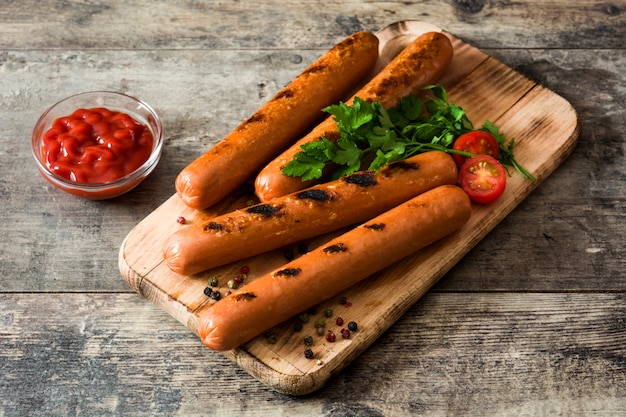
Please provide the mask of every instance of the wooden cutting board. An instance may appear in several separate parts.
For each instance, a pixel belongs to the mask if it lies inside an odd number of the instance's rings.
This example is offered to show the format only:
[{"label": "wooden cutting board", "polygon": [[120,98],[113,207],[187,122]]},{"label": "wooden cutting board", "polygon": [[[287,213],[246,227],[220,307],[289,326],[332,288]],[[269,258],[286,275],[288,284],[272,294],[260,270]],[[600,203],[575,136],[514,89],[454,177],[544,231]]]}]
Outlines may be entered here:
[{"label": "wooden cutting board", "polygon": [[[439,28],[420,21],[404,21],[393,24],[377,33],[380,39],[379,69],[419,34],[432,30],[444,32],[453,42],[455,55],[450,67],[439,83],[448,90],[450,100],[464,108],[477,128],[486,120],[493,121],[508,138],[515,138],[515,154],[518,161],[536,177],[536,181],[525,180],[515,171],[509,179],[506,191],[497,203],[487,206],[474,206],[470,220],[460,231],[370,277],[359,284],[317,306],[300,331],[294,330],[292,321],[272,329],[270,335],[262,335],[240,347],[223,354],[259,380],[277,391],[293,395],[303,395],[319,389],[334,374],[340,371],[372,343],[550,174],[572,151],[579,134],[579,125],[576,112],[563,98],[531,81],[500,62]],[[211,302],[203,293],[209,277],[218,276],[222,293],[227,292],[226,282],[237,274],[242,264],[250,267],[247,280],[251,280],[285,263],[285,251],[292,250],[297,254],[298,246],[277,250],[194,276],[181,276],[171,272],[162,259],[161,245],[167,236],[184,226],[175,221],[182,215],[190,222],[196,222],[245,205],[252,197],[243,191],[234,194],[206,212],[187,208],[175,194],[137,225],[124,240],[119,253],[119,266],[124,279],[140,294],[167,312],[197,335],[197,314],[210,307]],[[339,332],[342,327],[335,324],[337,317],[356,322],[359,329],[348,339],[341,338]],[[318,319],[326,320],[325,330],[332,330],[339,336],[332,344],[316,334],[314,322]],[[313,336],[314,359],[305,359],[303,338],[307,335]],[[321,243],[329,237],[323,237],[307,242],[309,248]],[[324,314],[327,309],[333,310],[329,318]],[[347,304],[339,303],[343,296]]]}]

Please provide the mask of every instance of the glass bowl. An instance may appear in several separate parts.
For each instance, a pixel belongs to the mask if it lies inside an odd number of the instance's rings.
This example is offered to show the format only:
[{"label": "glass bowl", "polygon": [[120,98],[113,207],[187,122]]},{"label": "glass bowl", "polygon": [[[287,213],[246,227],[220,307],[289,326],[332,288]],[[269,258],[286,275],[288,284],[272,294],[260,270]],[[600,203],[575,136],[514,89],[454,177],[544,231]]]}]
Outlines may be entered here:
[{"label": "glass bowl", "polygon": [[[158,116],[150,106],[138,99],[121,93],[105,91],[95,91],[77,94],[59,101],[42,114],[34,126],[31,141],[32,152],[38,169],[45,179],[57,188],[76,196],[94,200],[110,199],[121,195],[131,190],[143,181],[154,169],[158,163],[161,156],[163,142],[162,125]],[[151,133],[153,138],[152,150],[147,160],[135,170],[120,177],[102,182],[81,182],[71,180],[52,171],[47,165],[43,150],[43,137],[57,119],[71,115],[78,109],[102,108],[124,113],[131,117],[134,121],[147,127]]]}]

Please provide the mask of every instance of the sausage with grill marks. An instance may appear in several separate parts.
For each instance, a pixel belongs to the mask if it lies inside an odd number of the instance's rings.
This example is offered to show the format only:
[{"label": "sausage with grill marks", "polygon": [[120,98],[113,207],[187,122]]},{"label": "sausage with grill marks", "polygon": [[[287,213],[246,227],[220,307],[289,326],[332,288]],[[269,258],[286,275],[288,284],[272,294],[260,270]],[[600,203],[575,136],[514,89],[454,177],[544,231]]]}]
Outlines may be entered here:
[{"label": "sausage with grill marks", "polygon": [[[355,95],[364,100],[371,102],[380,102],[385,109],[395,106],[401,98],[411,93],[415,93],[422,87],[435,83],[447,68],[453,56],[453,46],[446,35],[436,32],[429,32],[418,37],[403,50],[359,91]],[[282,173],[283,168],[301,151],[301,145],[313,142],[321,137],[325,137],[331,141],[335,141],[339,138],[339,134],[334,117],[330,116],[315,127],[261,170],[255,179],[255,193],[262,202],[306,188],[318,182],[314,180],[304,181],[300,178],[288,176]],[[354,95],[346,104],[351,105],[354,99]]]},{"label": "sausage with grill marks", "polygon": [[183,169],[176,178],[175,184],[177,193],[184,203],[193,208],[204,209],[216,203],[254,177],[260,169],[285,149],[323,116],[321,109],[344,98],[372,71],[378,58],[378,38],[370,32],[358,32],[343,40],[323,55],[252,115],[218,143]]}]

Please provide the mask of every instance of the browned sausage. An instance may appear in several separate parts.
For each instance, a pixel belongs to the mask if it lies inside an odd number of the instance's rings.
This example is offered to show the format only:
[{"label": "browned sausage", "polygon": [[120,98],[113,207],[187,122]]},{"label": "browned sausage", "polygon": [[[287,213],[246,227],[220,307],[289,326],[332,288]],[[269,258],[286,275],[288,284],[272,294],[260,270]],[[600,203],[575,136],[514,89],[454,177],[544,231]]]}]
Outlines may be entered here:
[{"label": "browned sausage", "polygon": [[221,351],[233,349],[274,326],[339,293],[379,270],[460,229],[469,219],[471,212],[471,204],[465,192],[456,186],[450,185],[436,188],[420,195],[355,228],[279,268],[253,281],[214,304],[200,315],[198,327],[199,336],[208,347]]},{"label": "browned sausage", "polygon": [[[417,92],[421,87],[435,83],[447,68],[453,56],[453,46],[445,35],[435,32],[429,32],[417,38],[402,51],[379,73],[359,91],[355,95],[366,101],[374,102],[378,101],[386,108],[395,106],[401,97]],[[326,119],[267,165],[257,176],[255,180],[255,193],[263,203],[279,196],[288,194],[312,185],[317,181],[311,180],[304,183],[299,177],[292,177],[282,174],[283,167],[301,150],[301,145],[312,142],[323,136],[332,141],[336,141],[339,136],[335,122],[332,116]],[[354,97],[347,102],[351,106]]]},{"label": "browned sausage", "polygon": [[438,151],[420,154],[386,166],[380,172],[364,171],[263,203],[227,213],[204,222],[185,226],[166,240],[163,247],[164,259],[171,270],[184,275],[190,275],[299,241],[316,236],[367,220],[423,192],[443,184],[454,184],[457,180],[457,168],[451,155]]},{"label": "browned sausage", "polygon": [[344,98],[371,72],[378,58],[378,38],[369,32],[358,32],[348,37],[323,55],[257,111],[217,144],[183,169],[176,178],[176,192],[189,207],[200,209],[206,208],[219,201],[253,177],[265,165],[322,117],[322,108]]}]

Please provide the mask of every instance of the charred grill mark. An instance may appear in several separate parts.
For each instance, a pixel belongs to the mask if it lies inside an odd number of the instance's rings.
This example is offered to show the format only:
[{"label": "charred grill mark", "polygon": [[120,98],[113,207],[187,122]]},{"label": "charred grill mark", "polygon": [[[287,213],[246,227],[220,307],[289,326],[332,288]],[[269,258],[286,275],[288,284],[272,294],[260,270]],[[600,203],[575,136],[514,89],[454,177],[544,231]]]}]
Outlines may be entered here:
[{"label": "charred grill mark", "polygon": [[234,297],[237,302],[242,301],[248,301],[256,298],[257,297],[254,293],[250,292],[244,292],[246,293],[242,293],[238,294]]},{"label": "charred grill mark", "polygon": [[204,232],[205,231],[214,231],[219,232],[223,231],[224,227],[222,224],[212,221],[203,227]]},{"label": "charred grill mark", "polygon": [[256,123],[261,122],[265,119],[265,115],[261,112],[257,112],[241,124],[240,123],[239,127],[236,129],[240,131],[246,128],[248,125]]},{"label": "charred grill mark", "polygon": [[378,185],[374,177],[371,173],[363,172],[365,173],[357,173],[344,177],[347,183],[356,185],[360,187],[368,187]]},{"label": "charred grill mark", "polygon": [[286,268],[281,270],[280,270],[275,273],[276,276],[285,276],[289,277],[296,276],[301,272],[301,268]]},{"label": "charred grill mark", "polygon": [[296,197],[301,200],[310,200],[320,202],[328,201],[332,200],[332,196],[327,192],[322,190],[316,189],[307,190],[297,193]]},{"label": "charred grill mark", "polygon": [[385,226],[385,224],[383,223],[375,223],[377,224],[364,225],[363,227],[367,229],[378,231],[380,231],[384,230]]},{"label": "charred grill mark", "polygon": [[325,134],[321,137],[324,137],[329,140],[335,142],[341,138],[341,134],[336,130],[332,130],[324,133]]},{"label": "charred grill mark", "polygon": [[279,216],[281,209],[280,207],[276,207],[269,204],[259,204],[250,207],[246,209],[246,212],[252,214],[258,214],[264,217]]},{"label": "charred grill mark", "polygon": [[294,92],[290,89],[285,89],[277,93],[273,99],[274,100],[279,100],[285,98],[291,98],[294,96]]},{"label": "charred grill mark", "polygon": [[327,66],[325,65],[314,65],[310,67],[303,72],[303,75],[310,75],[314,74],[321,73],[327,70]]},{"label": "charred grill mark", "polygon": [[323,250],[324,253],[330,253],[332,254],[336,253],[345,252],[349,249],[342,243],[337,243],[339,244],[335,244],[325,247]]}]

